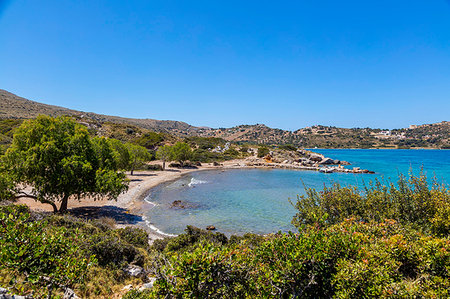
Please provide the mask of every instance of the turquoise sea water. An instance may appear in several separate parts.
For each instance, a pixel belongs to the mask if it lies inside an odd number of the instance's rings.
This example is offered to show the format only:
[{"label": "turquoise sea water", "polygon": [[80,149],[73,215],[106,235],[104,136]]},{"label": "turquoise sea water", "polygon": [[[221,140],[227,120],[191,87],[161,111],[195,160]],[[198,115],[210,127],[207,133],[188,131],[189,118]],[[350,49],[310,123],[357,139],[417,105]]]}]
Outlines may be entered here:
[{"label": "turquoise sea water", "polygon": [[[246,232],[265,233],[280,231],[287,231],[293,229],[290,223],[295,210],[288,200],[296,201],[298,195],[304,194],[304,187],[323,188],[324,184],[329,185],[335,181],[345,185],[354,184],[362,186],[377,178],[384,180],[396,181],[399,173],[407,174],[411,170],[417,175],[422,167],[429,177],[435,176],[438,181],[446,184],[450,183],[450,150],[348,150],[314,149],[316,151],[334,159],[346,160],[352,163],[351,167],[359,167],[375,171],[376,174],[321,173],[313,171],[275,169],[271,170],[253,169],[214,170],[191,173],[176,181],[164,184],[154,188],[146,199],[149,203],[146,207],[145,215],[150,226],[165,233],[172,234],[182,233],[187,224],[203,228],[213,224],[218,230],[227,234],[241,234]],[[188,204],[188,209],[175,209],[170,207],[174,200],[180,200]]]}]

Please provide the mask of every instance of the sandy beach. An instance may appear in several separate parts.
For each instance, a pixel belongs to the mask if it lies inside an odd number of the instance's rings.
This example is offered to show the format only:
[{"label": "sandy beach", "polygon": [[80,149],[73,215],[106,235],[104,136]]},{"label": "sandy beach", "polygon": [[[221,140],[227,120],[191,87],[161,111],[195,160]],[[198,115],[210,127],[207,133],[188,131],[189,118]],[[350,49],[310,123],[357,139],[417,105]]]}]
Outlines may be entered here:
[{"label": "sandy beach", "polygon": [[[109,200],[105,199],[99,200],[95,200],[92,198],[84,198],[80,200],[74,199],[69,199],[68,206],[69,213],[75,215],[91,219],[94,218],[109,217],[115,219],[118,227],[129,225],[136,225],[145,229],[148,231],[150,239],[158,239],[165,236],[149,228],[146,224],[145,220],[142,216],[142,207],[145,202],[144,199],[149,193],[151,189],[163,183],[175,180],[188,173],[207,170],[231,168],[246,167],[242,160],[233,160],[224,162],[220,166],[215,166],[211,163],[205,163],[197,168],[189,169],[181,169],[168,167],[163,171],[134,171],[134,174],[126,173],[129,180],[129,187],[127,192],[123,193],[115,200]],[[33,199],[23,198],[16,203],[21,204],[25,204],[35,211],[52,212],[53,210],[49,204],[43,204]]]}]

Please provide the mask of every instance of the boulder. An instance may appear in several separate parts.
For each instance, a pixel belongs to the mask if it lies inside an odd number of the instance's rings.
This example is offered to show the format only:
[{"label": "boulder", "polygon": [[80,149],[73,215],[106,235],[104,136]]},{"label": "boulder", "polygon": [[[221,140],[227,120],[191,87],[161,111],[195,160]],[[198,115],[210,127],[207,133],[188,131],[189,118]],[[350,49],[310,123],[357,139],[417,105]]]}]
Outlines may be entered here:
[{"label": "boulder", "polygon": [[320,162],[319,164],[334,164],[334,160],[330,158],[323,158]]},{"label": "boulder", "polygon": [[80,299],[71,288],[66,288],[64,294],[63,299]]},{"label": "boulder", "polygon": [[317,154],[310,154],[309,159],[315,162],[319,162],[323,160],[321,159],[325,158],[321,155]]},{"label": "boulder", "polygon": [[138,277],[144,274],[144,271],[142,267],[135,265],[128,265],[124,270],[124,272],[133,277]]},{"label": "boulder", "polygon": [[149,282],[142,285],[139,289],[139,290],[143,291],[141,290],[149,289],[153,288],[154,282],[155,284],[156,278],[154,277],[150,277],[149,280]]},{"label": "boulder", "polygon": [[343,165],[351,165],[349,162],[345,161],[340,161],[340,164]]},{"label": "boulder", "polygon": [[25,296],[13,295],[9,294],[8,290],[0,287],[0,299],[23,299],[32,298],[34,297]]},{"label": "boulder", "polygon": [[206,230],[216,230],[215,226],[211,225],[210,225],[206,227]]},{"label": "boulder", "polygon": [[335,159],[334,161],[333,159],[333,164],[337,165],[340,164],[341,161],[337,159]]}]

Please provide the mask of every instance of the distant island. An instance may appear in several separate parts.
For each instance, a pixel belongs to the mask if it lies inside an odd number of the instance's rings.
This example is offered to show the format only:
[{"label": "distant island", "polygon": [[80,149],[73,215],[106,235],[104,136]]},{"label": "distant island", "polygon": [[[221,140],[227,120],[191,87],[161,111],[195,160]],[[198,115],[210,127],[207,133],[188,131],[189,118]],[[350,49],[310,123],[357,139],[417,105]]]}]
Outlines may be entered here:
[{"label": "distant island", "polygon": [[259,144],[270,145],[289,144],[305,148],[387,148],[398,149],[421,148],[450,149],[450,121],[444,121],[432,124],[412,125],[407,128],[394,129],[352,128],[351,129],[317,125],[292,131],[271,128],[262,124],[250,125],[241,125],[230,128],[217,128],[195,127],[183,122],[162,120],[126,118],[79,111],[40,103],[22,98],[7,91],[0,89],[0,118],[2,122],[0,130],[0,144],[8,144],[12,135],[7,132],[20,125],[21,120],[35,117],[40,114],[52,116],[69,115],[74,117],[81,123],[105,135],[120,135],[124,134],[123,138],[130,139],[137,137],[143,132],[151,131],[179,138],[194,137],[212,137],[239,144]]}]

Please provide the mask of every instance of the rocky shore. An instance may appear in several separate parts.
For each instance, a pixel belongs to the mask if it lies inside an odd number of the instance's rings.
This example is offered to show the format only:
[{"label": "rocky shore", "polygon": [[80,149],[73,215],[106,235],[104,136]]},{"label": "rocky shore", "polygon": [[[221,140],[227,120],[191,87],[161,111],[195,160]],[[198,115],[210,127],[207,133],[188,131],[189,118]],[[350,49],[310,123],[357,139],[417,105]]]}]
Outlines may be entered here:
[{"label": "rocky shore", "polygon": [[342,161],[323,156],[324,155],[300,149],[295,152],[288,152],[272,151],[263,158],[251,157],[244,159],[239,163],[234,165],[237,167],[254,167],[277,168],[286,169],[309,170],[327,173],[337,172],[348,173],[366,173],[373,174],[376,172],[366,169],[362,169],[358,167],[346,168],[344,167],[350,165],[350,163],[346,161]]}]

